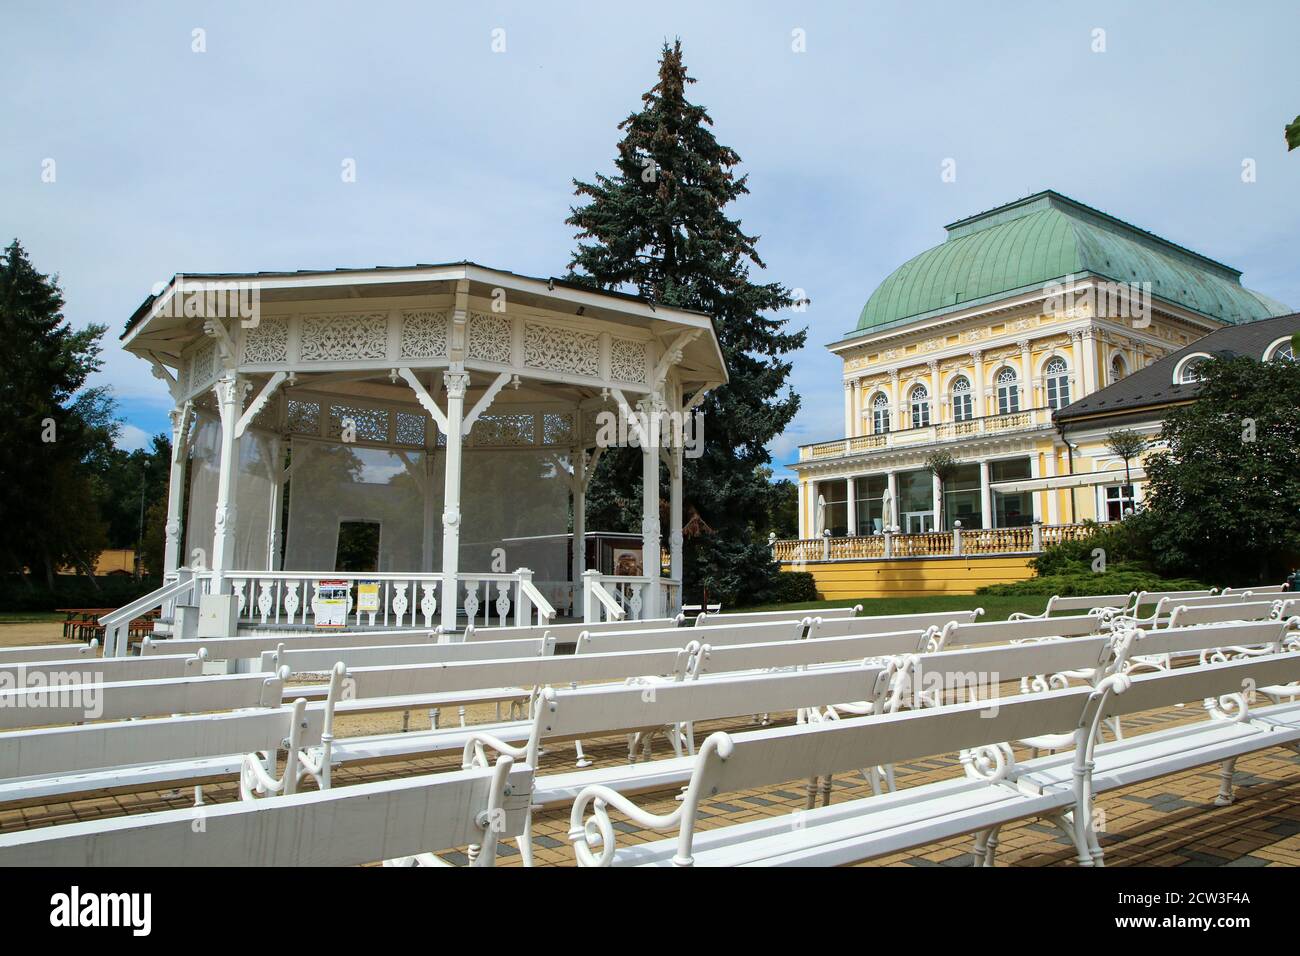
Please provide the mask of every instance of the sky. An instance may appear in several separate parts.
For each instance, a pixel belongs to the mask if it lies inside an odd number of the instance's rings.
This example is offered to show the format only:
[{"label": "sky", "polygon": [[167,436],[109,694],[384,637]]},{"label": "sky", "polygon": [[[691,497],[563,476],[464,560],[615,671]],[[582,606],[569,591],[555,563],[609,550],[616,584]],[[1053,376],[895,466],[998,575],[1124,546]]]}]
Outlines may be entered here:
[{"label": "sky", "polygon": [[[0,241],[19,237],[39,270],[58,274],[72,324],[106,323],[105,367],[93,384],[109,384],[120,402],[124,448],[166,429],[170,398],[143,362],[119,350],[116,336],[152,287],[179,272],[233,272],[469,260],[534,276],[562,274],[570,261],[572,180],[612,171],[619,124],[654,82],[661,43],[679,37],[695,84],[688,95],[709,109],[718,139],[738,151],[752,192],[733,208],[768,266],[754,276],[802,290],[812,304],[787,316],[810,333],[789,381],[803,408],[770,449],[782,476],[801,443],[843,436],[841,363],[824,348],[850,331],[871,291],[900,263],[943,240],[942,225],[1049,187],[1244,271],[1244,284],[1300,308],[1300,150],[1287,155],[1281,130],[1300,110],[1294,74],[1300,3],[906,3],[397,3],[29,3],[5,0],[0,20]],[[356,181],[340,174],[351,159]]]}]

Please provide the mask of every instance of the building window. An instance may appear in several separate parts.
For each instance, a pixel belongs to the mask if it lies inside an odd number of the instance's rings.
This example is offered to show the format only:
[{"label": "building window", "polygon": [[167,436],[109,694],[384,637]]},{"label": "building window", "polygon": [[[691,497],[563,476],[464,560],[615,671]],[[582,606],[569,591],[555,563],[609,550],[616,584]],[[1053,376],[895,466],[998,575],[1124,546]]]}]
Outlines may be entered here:
[{"label": "building window", "polygon": [[890,430],[890,417],[889,398],[883,393],[878,393],[872,403],[873,434],[887,434]]},{"label": "building window", "polygon": [[1044,368],[1048,406],[1055,410],[1063,408],[1070,403],[1070,383],[1066,363],[1059,357],[1053,357]]},{"label": "building window", "polygon": [[1110,367],[1110,375],[1108,384],[1114,384],[1123,379],[1126,375],[1126,367],[1122,356],[1116,355],[1112,360]]},{"label": "building window", "polygon": [[[1032,492],[1003,492],[994,487],[991,493],[994,516],[994,527],[1002,528],[1030,525],[1033,519]],[[991,461],[989,465],[991,486],[1001,482],[1026,480],[1031,478],[1032,470],[1029,457]]]},{"label": "building window", "polygon": [[1211,357],[1203,353],[1198,353],[1186,357],[1179,362],[1175,369],[1173,380],[1174,384],[1192,384],[1201,381],[1201,368]]},{"label": "building window", "polygon": [[818,535],[827,530],[834,536],[842,536],[847,534],[847,481],[843,479],[828,481],[817,483],[817,500],[816,529]]},{"label": "building window", "polygon": [[919,428],[928,427],[930,423],[930,412],[928,391],[924,385],[918,384],[912,390],[910,399],[911,421],[912,428]]},{"label": "building window", "polygon": [[996,378],[998,409],[999,414],[1008,414],[1020,411],[1019,391],[1016,372],[1011,367],[1004,367],[998,374]]},{"label": "building window", "polygon": [[1107,521],[1119,521],[1128,513],[1134,511],[1134,490],[1132,485],[1113,485],[1104,487],[1104,509]]},{"label": "building window", "polygon": [[901,472],[896,475],[896,482],[898,497],[897,512],[903,533],[920,533],[934,530],[934,511],[933,478],[928,470]]},{"label": "building window", "polygon": [[1291,339],[1288,337],[1279,340],[1271,345],[1265,354],[1265,361],[1296,361],[1295,356],[1295,350]]},{"label": "building window", "polygon": [[887,476],[883,474],[859,476],[855,479],[857,535],[868,535],[882,533],[884,524],[884,501],[888,486]]},{"label": "building window", "polygon": [[953,530],[955,521],[960,519],[963,529],[977,529],[982,527],[980,469],[978,463],[960,464],[955,472],[943,485],[943,522],[946,530]]},{"label": "building window", "polygon": [[961,422],[971,420],[974,416],[974,405],[970,381],[961,375],[953,382],[951,390],[952,394],[953,421]]}]

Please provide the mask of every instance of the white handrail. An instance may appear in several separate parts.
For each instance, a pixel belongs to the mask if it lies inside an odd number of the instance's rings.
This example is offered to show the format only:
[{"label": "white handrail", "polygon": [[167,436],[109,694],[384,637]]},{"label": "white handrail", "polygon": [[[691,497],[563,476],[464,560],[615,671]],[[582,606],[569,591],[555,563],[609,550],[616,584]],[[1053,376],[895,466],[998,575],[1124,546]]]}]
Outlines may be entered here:
[{"label": "white handrail", "polygon": [[551,622],[556,615],[556,610],[546,599],[536,587],[530,578],[523,578],[520,583],[522,592],[537,610],[538,621],[539,625]]},{"label": "white handrail", "polygon": [[195,582],[193,577],[183,571],[178,579],[155,590],[118,609],[100,617],[98,622],[105,627],[104,656],[125,656],[127,652],[129,623],[140,614],[158,607],[167,601],[193,588]]}]

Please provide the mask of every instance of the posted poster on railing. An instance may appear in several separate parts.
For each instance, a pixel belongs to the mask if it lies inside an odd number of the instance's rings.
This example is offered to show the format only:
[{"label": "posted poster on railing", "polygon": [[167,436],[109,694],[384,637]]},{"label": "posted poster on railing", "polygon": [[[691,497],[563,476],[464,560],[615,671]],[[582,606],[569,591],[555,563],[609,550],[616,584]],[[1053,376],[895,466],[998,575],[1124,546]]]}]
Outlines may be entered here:
[{"label": "posted poster on railing", "polygon": [[358,612],[374,614],[380,610],[380,601],[379,597],[380,585],[379,581],[358,581],[357,608]]},{"label": "posted poster on railing", "polygon": [[322,628],[331,627],[343,628],[346,624],[349,584],[346,580],[324,580],[317,583],[314,605],[315,625]]}]

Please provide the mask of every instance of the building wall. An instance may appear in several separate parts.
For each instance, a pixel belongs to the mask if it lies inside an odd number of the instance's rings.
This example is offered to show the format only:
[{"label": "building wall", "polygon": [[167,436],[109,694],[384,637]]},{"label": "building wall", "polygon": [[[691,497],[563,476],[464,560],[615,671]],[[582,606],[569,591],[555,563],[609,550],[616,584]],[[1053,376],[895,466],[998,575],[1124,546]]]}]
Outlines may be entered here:
[{"label": "building wall", "polygon": [[813,574],[820,598],[827,600],[888,597],[907,597],[939,594],[970,595],[978,588],[986,585],[1024,580],[1034,576],[1028,564],[1031,558],[1022,556],[909,558],[865,561],[839,561],[782,566],[783,570],[807,571]]},{"label": "building wall", "polygon": [[[952,386],[961,377],[970,383],[975,418],[999,415],[997,376],[1006,368],[1015,372],[1020,411],[1048,408],[1049,398],[1045,366],[1056,357],[1065,363],[1071,402],[1114,381],[1116,362],[1121,377],[1196,339],[1215,326],[1201,317],[1154,311],[1148,323],[1097,317],[1088,306],[1062,313],[1050,311],[1039,301],[987,306],[971,314],[879,331],[832,349],[843,358],[846,439],[873,435],[873,406],[879,395],[888,399],[891,432],[913,429],[910,398],[918,385],[924,386],[930,426],[956,422]],[[993,438],[920,441],[910,455],[897,449],[811,462],[805,448],[795,469],[800,473],[800,537],[817,536],[817,482],[919,468],[926,454],[942,446],[963,464],[1016,456],[1029,456],[1033,478],[1069,474],[1071,453],[1053,426],[1049,410],[1037,413],[1035,426],[1018,435],[1002,433]],[[1042,492],[1032,494],[1034,517],[1049,524],[1106,518],[1094,488]],[[1101,438],[1081,443],[1073,455],[1073,472],[1113,470],[1122,475],[1124,463],[1109,455]]]}]

